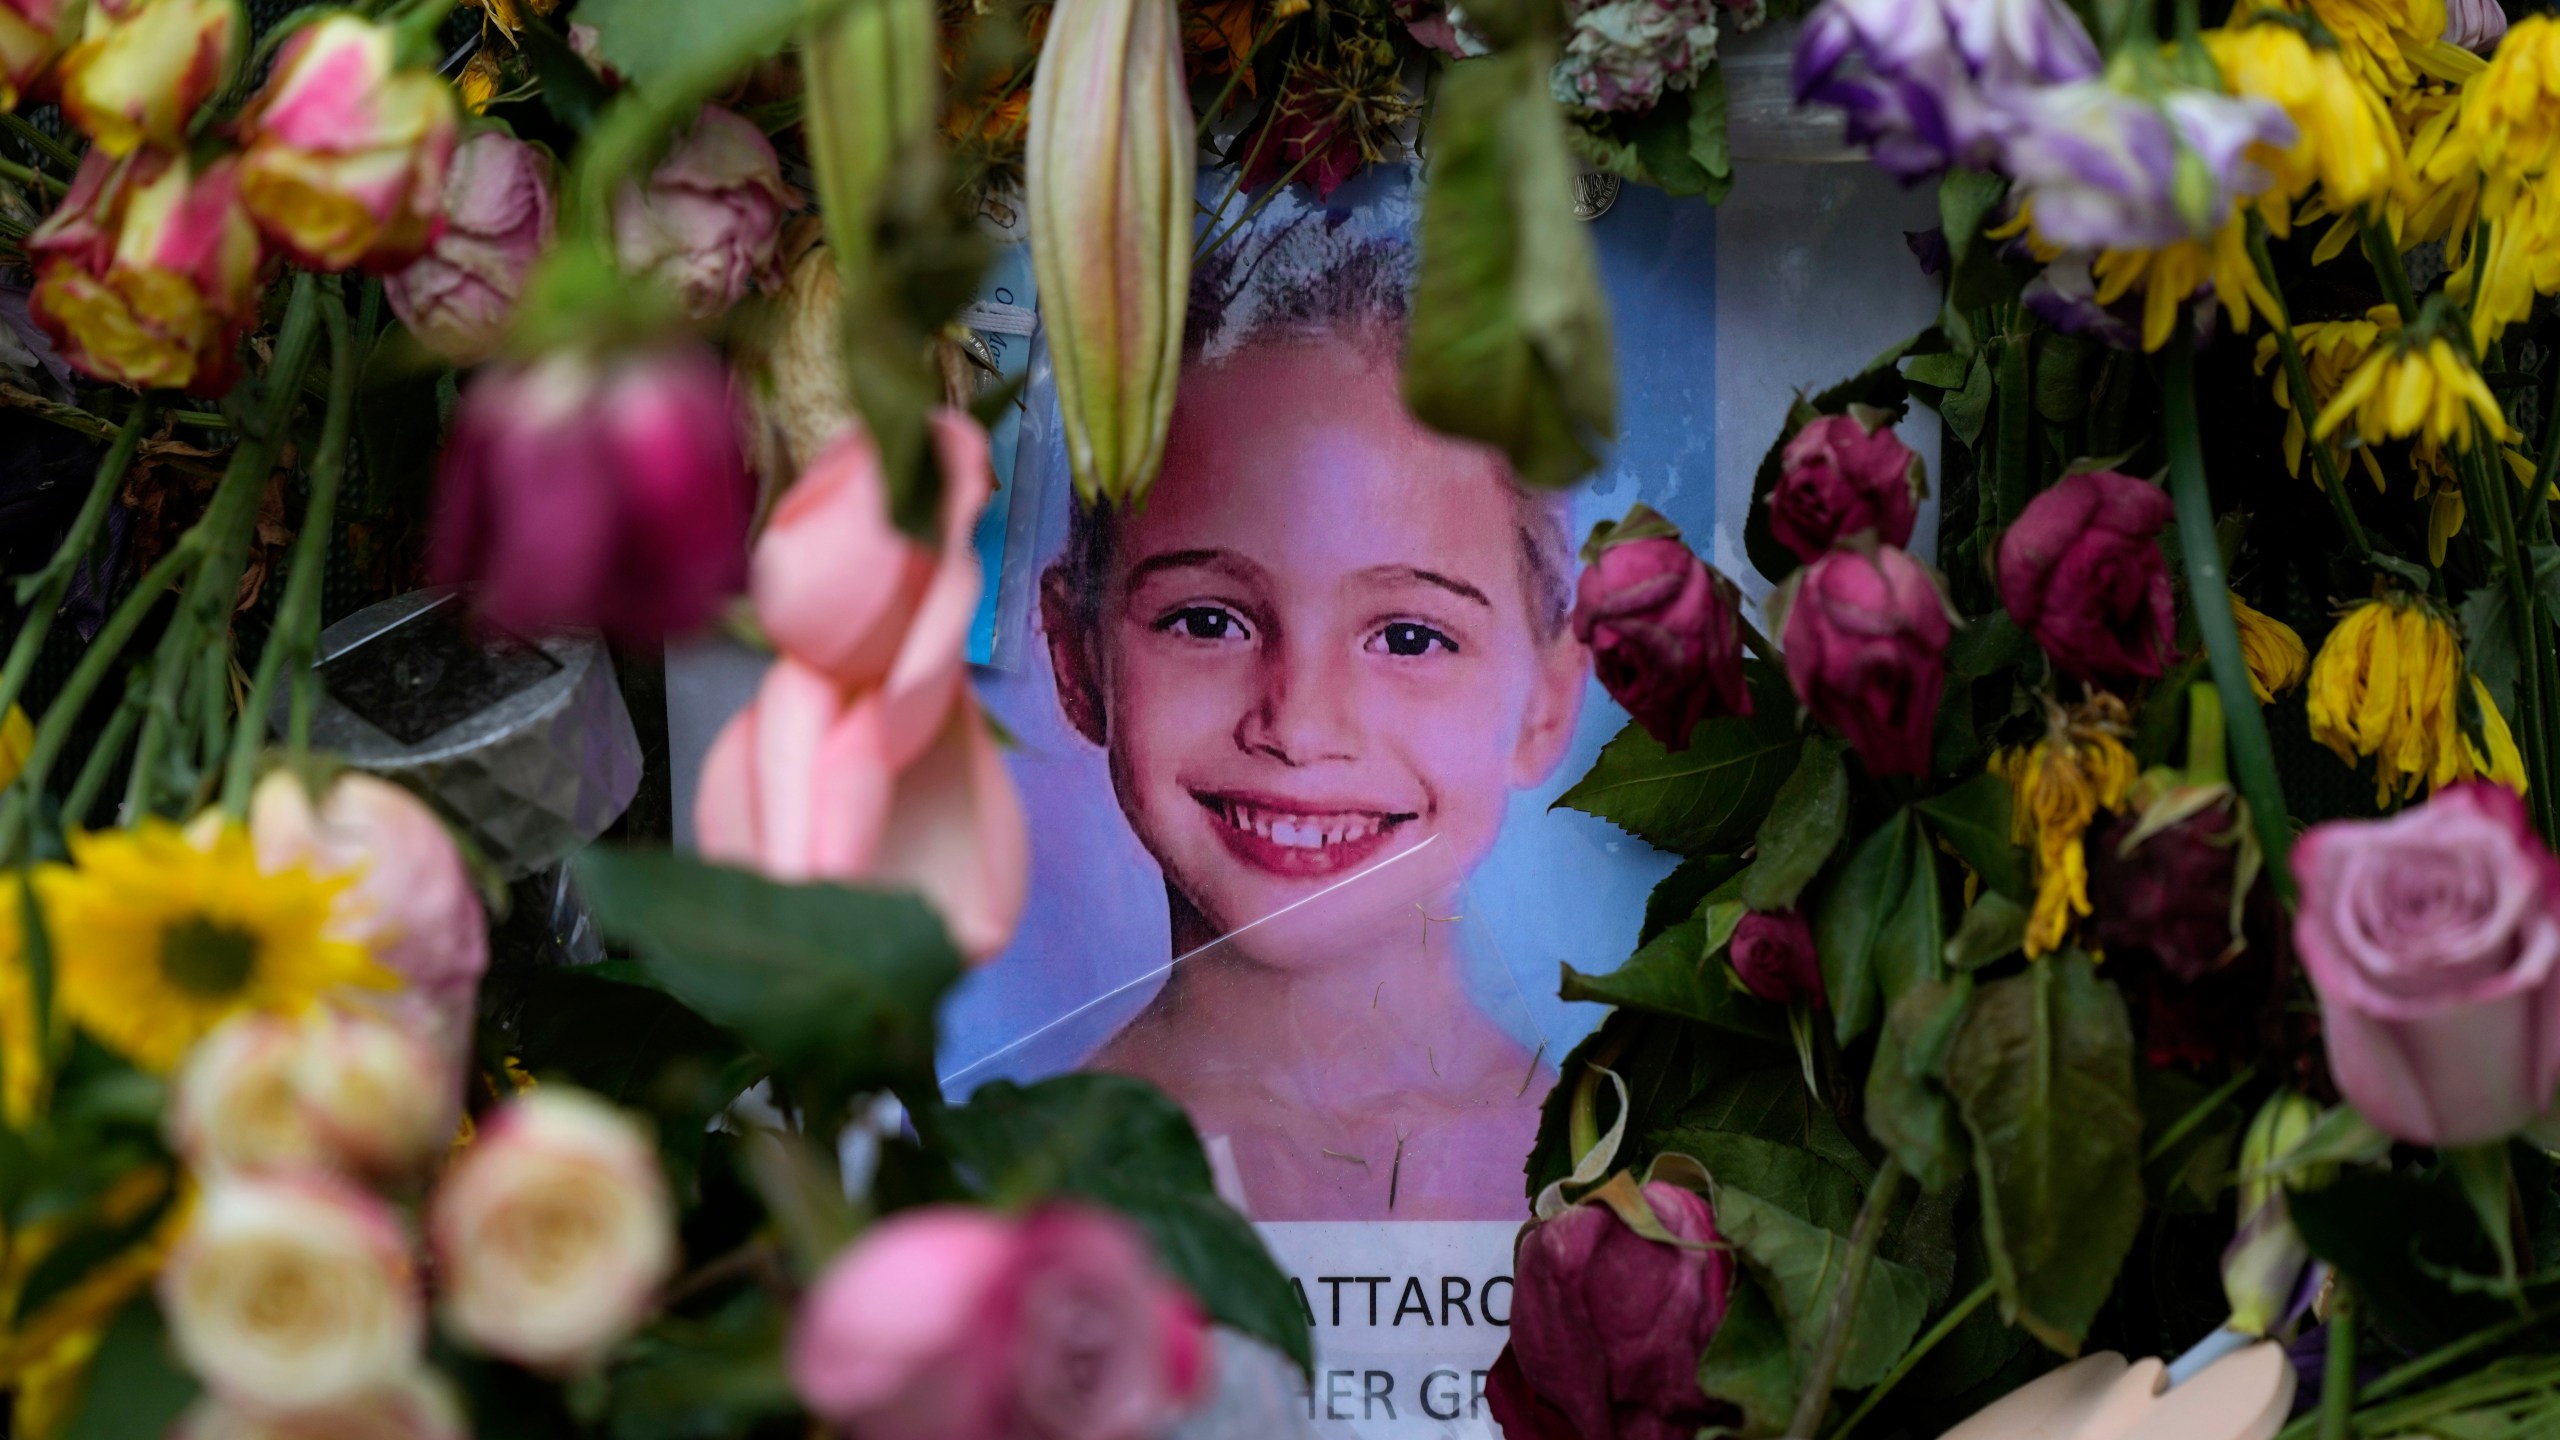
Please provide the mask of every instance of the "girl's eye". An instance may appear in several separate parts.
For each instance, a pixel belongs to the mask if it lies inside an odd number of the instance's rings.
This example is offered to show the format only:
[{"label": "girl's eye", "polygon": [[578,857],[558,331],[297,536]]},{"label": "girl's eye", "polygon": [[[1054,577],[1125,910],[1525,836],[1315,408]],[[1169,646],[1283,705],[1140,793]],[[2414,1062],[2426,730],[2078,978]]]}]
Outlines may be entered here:
[{"label": "girl's eye", "polygon": [[1458,652],[1458,644],[1445,633],[1431,626],[1416,622],[1400,621],[1387,624],[1372,638],[1369,648],[1394,656],[1415,657],[1426,654],[1436,647],[1453,654]]},{"label": "girl's eye", "polygon": [[1188,606],[1176,611],[1157,623],[1158,631],[1180,634],[1187,638],[1202,641],[1250,640],[1250,634],[1241,619],[1228,610],[1212,606]]}]

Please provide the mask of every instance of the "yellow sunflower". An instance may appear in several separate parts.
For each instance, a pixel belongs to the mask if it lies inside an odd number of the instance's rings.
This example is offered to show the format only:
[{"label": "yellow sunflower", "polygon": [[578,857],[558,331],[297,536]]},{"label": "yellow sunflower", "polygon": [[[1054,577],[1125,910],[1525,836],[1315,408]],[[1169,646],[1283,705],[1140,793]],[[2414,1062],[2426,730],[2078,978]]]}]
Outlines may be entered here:
[{"label": "yellow sunflower", "polygon": [[329,934],[332,901],[345,883],[298,868],[262,873],[245,829],[230,823],[194,839],[169,822],[150,818],[134,829],[72,836],[73,865],[47,867],[37,883],[55,960],[60,1008],[70,1020],[144,1069],[161,1074],[173,1068],[192,1044],[224,1019],[243,1009],[295,1013],[329,990],[348,985],[393,988],[399,981],[362,947]]}]

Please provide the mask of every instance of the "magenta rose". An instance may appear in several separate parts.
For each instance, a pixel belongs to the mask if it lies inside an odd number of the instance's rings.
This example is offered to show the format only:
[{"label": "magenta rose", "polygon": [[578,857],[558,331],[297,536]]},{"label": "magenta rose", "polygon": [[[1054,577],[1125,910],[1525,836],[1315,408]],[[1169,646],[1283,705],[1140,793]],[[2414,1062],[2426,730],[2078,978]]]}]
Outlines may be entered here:
[{"label": "magenta rose", "polygon": [[1115,1215],[1071,1203],[1053,1203],[1020,1218],[955,1204],[905,1210],[871,1227],[830,1264],[803,1301],[788,1348],[793,1386],[810,1411],[854,1440],[1154,1440],[1208,1395],[1212,1376],[1207,1324],[1189,1294],[1161,1274],[1141,1236]]},{"label": "magenta rose", "polygon": [[424,255],[383,281],[384,294],[396,316],[430,349],[458,364],[477,363],[494,351],[514,313],[530,270],[550,244],[555,220],[548,161],[539,150],[500,131],[479,132],[457,149],[441,199],[444,224]]},{"label": "magenta rose", "polygon": [[1875,774],[1922,774],[1928,770],[1934,722],[1945,677],[1944,653],[1952,634],[1952,623],[1934,577],[1924,565],[1899,548],[1835,549],[1801,571],[1785,615],[1782,641],[1790,680],[1802,704],[1817,719],[1841,731]]},{"label": "magenta rose", "polygon": [[1572,624],[1576,636],[1592,649],[1595,671],[1607,690],[1651,736],[1673,751],[1685,749],[1694,726],[1710,716],[1751,714],[1751,698],[1744,678],[1738,594],[1730,581],[1704,564],[1675,534],[1643,533],[1637,516],[1618,531],[1638,531],[1630,538],[1598,537],[1599,549],[1579,578]]},{"label": "magenta rose", "polygon": [[1697,1380],[1699,1361],[1725,1314],[1735,1266],[1704,1197],[1676,1185],[1653,1181],[1640,1191],[1665,1230],[1684,1244],[1667,1244],[1638,1235],[1607,1204],[1584,1202],[1522,1232],[1515,1256],[1516,1293],[1509,1344],[1488,1380],[1489,1407],[1506,1436],[1550,1440],[1688,1440],[1702,1426],[1730,1416],[1728,1410],[1704,1397]]},{"label": "magenta rose", "polygon": [[1772,913],[1751,912],[1742,918],[1730,939],[1729,960],[1747,990],[1762,1000],[1777,1004],[1809,1002],[1819,1007],[1826,997],[1810,923],[1800,911],[1790,910]]},{"label": "magenta rose", "polygon": [[1871,429],[1856,416],[1826,416],[1806,426],[1783,450],[1781,478],[1768,497],[1772,535],[1806,563],[1814,561],[1845,537],[1866,532],[1885,545],[1907,546],[1914,527],[1922,487],[1920,458],[1901,442],[1888,423]]},{"label": "magenta rose", "polygon": [[2379,1128],[2406,1142],[2431,1146],[2480,1144],[2512,1134],[2546,1110],[2560,1081],[2560,914],[2560,865],[2532,833],[2520,798],[2499,786],[2475,783],[2445,788],[2425,805],[2379,821],[2333,821],[2314,827],[2296,844],[2291,859],[2303,895],[2294,930],[2303,963],[2319,995],[2330,1068],[2341,1093]]},{"label": "magenta rose", "polygon": [[2069,475],[2031,501],[2003,536],[1998,552],[1997,579],[2004,606],[2067,676],[2100,685],[2158,678],[2174,659],[2173,603],[2166,563],[2156,542],[2174,507],[2162,489],[2115,471]]},{"label": "magenta rose", "polygon": [[777,255],[783,219],[801,200],[783,179],[774,147],[750,120],[717,106],[704,106],[692,128],[680,136],[644,186],[627,182],[614,202],[613,231],[620,263],[630,274],[653,272],[671,285],[686,313],[698,319],[711,319],[739,300],[753,286],[777,282]]}]

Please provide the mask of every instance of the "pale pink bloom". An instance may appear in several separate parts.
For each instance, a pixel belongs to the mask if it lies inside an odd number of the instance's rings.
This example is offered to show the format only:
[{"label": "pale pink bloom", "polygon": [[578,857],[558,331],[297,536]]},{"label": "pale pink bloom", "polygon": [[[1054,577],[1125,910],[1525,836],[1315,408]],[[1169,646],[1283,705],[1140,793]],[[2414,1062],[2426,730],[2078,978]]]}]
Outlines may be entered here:
[{"label": "pale pink bloom", "polygon": [[475,364],[494,351],[515,311],[531,268],[551,242],[555,220],[549,162],[541,151],[500,131],[483,131],[464,142],[455,155],[442,198],[443,228],[425,254],[384,281],[384,293],[394,312],[427,347],[457,364]]},{"label": "pale pink bloom", "polygon": [[791,1376],[804,1405],[852,1440],[1153,1440],[1210,1393],[1212,1372],[1207,1326],[1191,1296],[1161,1275],[1139,1234],[1113,1214],[1058,1201],[1020,1218],[950,1204],[903,1211],[870,1228],[823,1272],[802,1303],[788,1349]]},{"label": "pale pink bloom", "polygon": [[96,378],[139,388],[183,389],[199,395],[220,395],[236,378],[238,337],[256,317],[261,246],[256,228],[240,200],[238,161],[224,157],[199,172],[186,157],[149,149],[118,159],[100,145],[86,154],[69,192],[24,244],[37,272],[30,313],[71,365]]},{"label": "pale pink bloom", "polygon": [[181,148],[195,114],[228,79],[248,27],[237,0],[89,0],[78,41],[61,59],[60,101],[71,121],[111,156],[124,156],[145,145],[168,149]]},{"label": "pale pink bloom", "polygon": [[242,114],[244,200],[269,237],[312,269],[336,270],[360,263],[377,272],[397,268],[425,250],[441,222],[439,203],[458,136],[459,112],[453,90],[431,71],[399,66],[395,29],[340,11],[311,24],[286,42],[267,83]]},{"label": "pale pink bloom", "polygon": [[428,1223],[438,1265],[444,1320],[457,1337],[479,1349],[533,1367],[564,1372],[592,1366],[647,1318],[679,1258],[674,1203],[653,1142],[634,1119],[589,1093],[547,1084],[508,1103],[489,1118],[431,1198]]},{"label": "pale pink bloom", "polygon": [[716,106],[704,106],[694,126],[681,137],[643,186],[626,184],[614,202],[614,237],[621,265],[629,274],[655,273],[673,287],[684,310],[697,318],[711,318],[739,300],[751,287],[778,281],[776,258],[782,220],[801,200],[782,179],[778,158],[764,134],[746,118]]},{"label": "pale pink bloom", "polygon": [[415,1173],[444,1152],[455,1133],[461,1098],[460,1069],[439,1045],[391,1019],[322,1005],[298,1018],[247,1011],[225,1022],[189,1051],[174,1079],[166,1118],[172,1146],[196,1173],[325,1170],[351,1178],[394,1178]]},{"label": "pale pink bloom", "polygon": [[422,1367],[350,1399],[314,1409],[280,1413],[244,1408],[211,1396],[200,1401],[182,1417],[170,1440],[470,1440],[469,1424],[452,1386],[434,1372]]}]

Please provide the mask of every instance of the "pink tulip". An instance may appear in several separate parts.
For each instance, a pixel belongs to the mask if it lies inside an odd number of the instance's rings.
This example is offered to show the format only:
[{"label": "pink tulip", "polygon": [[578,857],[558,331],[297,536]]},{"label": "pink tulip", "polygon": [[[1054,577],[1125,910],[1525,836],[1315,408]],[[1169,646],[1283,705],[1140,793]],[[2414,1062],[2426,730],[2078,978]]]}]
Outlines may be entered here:
[{"label": "pink tulip", "polygon": [[1847,548],[1832,551],[1800,572],[1785,618],[1782,641],[1788,674],[1800,700],[1813,717],[1840,730],[1875,774],[1925,774],[1929,766],[1931,737],[1945,678],[1944,653],[1953,632],[1946,603],[1928,569],[1901,549],[1880,546],[1870,551]]},{"label": "pink tulip", "polygon": [[745,534],[752,502],[737,408],[726,371],[710,350],[685,344],[600,359],[574,352],[555,353],[527,366],[485,369],[465,392],[440,468],[441,499],[432,558],[442,582],[478,581],[480,608],[499,623],[522,628],[595,625],[620,638],[652,640],[706,623],[743,578]]},{"label": "pink tulip", "polygon": [[458,110],[453,90],[431,71],[399,66],[397,30],[342,11],[320,19],[286,41],[267,83],[241,116],[244,201],[269,236],[309,267],[332,271],[360,263],[376,273],[396,268],[426,249],[440,223],[440,199],[458,136]]},{"label": "pink tulip", "polygon": [[111,156],[125,156],[146,145],[168,150],[181,149],[197,112],[229,78],[248,28],[238,0],[90,0],[78,39],[60,63],[60,100],[70,120]]},{"label": "pink tulip", "polygon": [[555,223],[549,163],[540,150],[499,131],[484,131],[466,140],[456,152],[442,199],[443,227],[425,254],[384,281],[384,291],[393,311],[428,348],[457,364],[475,364],[492,354],[513,315],[532,266],[550,244]]},{"label": "pink tulip", "polygon": [[1206,1325],[1191,1297],[1161,1275],[1141,1238],[1119,1217],[1071,1203],[1053,1203],[1021,1219],[949,1204],[904,1211],[875,1225],[833,1262],[804,1299],[789,1346],[793,1385],[812,1413],[857,1440],[1153,1440],[1209,1393],[1211,1355]]},{"label": "pink tulip", "polygon": [[0,0],[0,112],[10,111],[48,80],[51,66],[69,42],[80,15],[78,0]]},{"label": "pink tulip", "polygon": [[614,205],[614,235],[621,264],[630,274],[655,273],[672,285],[684,310],[699,319],[717,316],[754,286],[778,281],[776,258],[782,218],[801,202],[781,176],[778,158],[766,137],[751,121],[717,106],[705,106],[692,129],[681,137],[644,186],[626,184]]},{"label": "pink tulip", "polygon": [[150,149],[119,160],[100,145],[86,154],[69,193],[25,244],[37,272],[30,313],[73,366],[97,378],[138,388],[182,389],[200,395],[221,395],[236,377],[238,337],[256,317],[261,252],[256,228],[240,202],[237,160],[225,158],[198,172],[186,158]]},{"label": "pink tulip", "polygon": [[697,840],[707,858],[754,867],[784,882],[828,880],[914,888],[937,907],[964,954],[983,960],[1009,941],[1027,897],[1028,837],[1018,797],[965,684],[964,639],[982,584],[969,534],[992,484],[986,437],[972,420],[947,411],[933,420],[944,483],[940,544],[929,549],[894,529],[875,446],[859,431],[842,439],[784,496],[753,556],[751,586],[761,623],[781,653],[752,703],[721,732],[707,756],[697,802]]},{"label": "pink tulip", "polygon": [[2560,1086],[2560,864],[2532,833],[2520,798],[2499,786],[2476,783],[2447,787],[2425,805],[2379,821],[2332,821],[2312,828],[2295,845],[2292,862],[2303,893],[2294,936],[2320,1001],[2329,1067],[2341,1093],[2378,1127],[2404,1142],[2432,1146],[2480,1144],[2510,1135],[2546,1110]]}]

